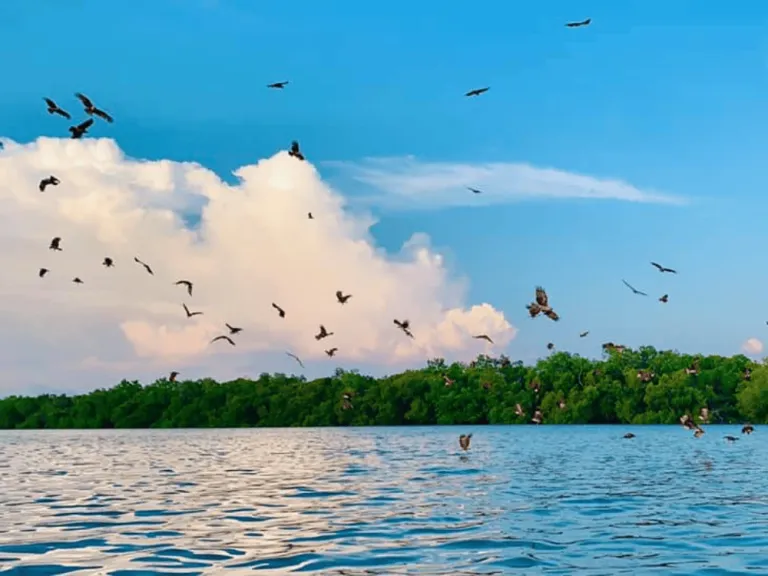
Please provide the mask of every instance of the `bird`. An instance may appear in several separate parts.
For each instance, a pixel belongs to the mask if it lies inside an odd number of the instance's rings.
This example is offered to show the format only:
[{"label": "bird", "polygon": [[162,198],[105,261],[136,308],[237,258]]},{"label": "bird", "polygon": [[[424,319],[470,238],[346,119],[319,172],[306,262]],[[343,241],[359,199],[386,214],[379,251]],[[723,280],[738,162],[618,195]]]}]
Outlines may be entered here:
[{"label": "bird", "polygon": [[655,262],[651,262],[651,265],[658,269],[661,273],[665,273],[666,272],[676,274],[677,272],[676,270],[669,268],[663,266]]},{"label": "bird", "polygon": [[699,360],[697,359],[692,362],[691,366],[685,369],[686,374],[695,376],[699,374]]},{"label": "bird", "polygon": [[586,337],[589,333],[589,331],[585,331],[579,334],[580,339]]},{"label": "bird", "polygon": [[314,219],[314,217],[312,213],[313,212],[308,212],[308,219]]},{"label": "bird", "polygon": [[221,335],[216,337],[211,340],[211,343],[222,340],[227,341],[230,345],[234,346],[236,345],[235,343],[229,336],[225,335]]},{"label": "bird", "polygon": [[410,324],[408,319],[401,321],[394,319],[394,324],[404,332],[408,337],[413,338],[413,334],[410,330]]},{"label": "bird", "polygon": [[749,368],[745,368],[743,375],[744,380],[749,381],[751,380],[751,371]]},{"label": "bird", "polygon": [[634,294],[638,295],[647,296],[647,295],[648,294],[638,290],[628,283],[626,280],[622,279],[622,281]]},{"label": "bird", "polygon": [[741,433],[744,434],[750,435],[754,431],[754,427],[750,424],[746,424],[741,428]]},{"label": "bird", "polygon": [[642,382],[646,383],[651,382],[655,375],[654,373],[647,370],[641,370],[637,372],[637,378]]},{"label": "bird", "polygon": [[724,436],[724,439],[729,442],[732,443],[739,440],[739,438],[731,435],[728,435]]},{"label": "bird", "polygon": [[342,291],[338,290],[337,292],[336,290],[336,296],[338,303],[342,304],[342,305],[346,303],[352,296],[352,294],[343,295]]},{"label": "bird", "polygon": [[320,324],[319,328],[319,332],[316,336],[315,334],[315,339],[319,341],[320,340],[324,338],[328,337],[334,334],[333,332],[328,332],[324,326]]},{"label": "bird", "polygon": [[39,277],[42,278],[49,272],[49,270],[45,268],[40,268],[38,274]]},{"label": "bird", "polygon": [[577,22],[570,22],[565,24],[565,26],[571,28],[575,28],[585,26],[587,26],[591,24],[591,18],[587,18],[587,19]]},{"label": "bird", "polygon": [[446,375],[443,375],[443,380],[446,388],[452,386],[455,382],[455,380]]},{"label": "bird", "polygon": [[635,434],[628,432],[622,437],[625,439],[630,439],[635,438]]},{"label": "bird", "polygon": [[489,87],[485,87],[483,88],[475,89],[471,90],[464,95],[468,97],[477,96],[478,96],[486,92],[491,88]]},{"label": "bird", "polygon": [[338,350],[338,348],[334,347],[333,348],[326,350],[325,351],[325,352],[328,357],[333,357],[336,353]]},{"label": "bird", "polygon": [[473,336],[474,339],[481,339],[485,340],[491,344],[494,344],[493,340],[487,335],[485,334],[481,334]]},{"label": "bird", "polygon": [[72,139],[81,139],[83,135],[85,135],[94,122],[93,118],[90,118],[77,125],[69,127]]},{"label": "bird", "polygon": [[298,141],[293,141],[289,151],[289,155],[303,161],[305,158],[303,154],[301,153],[300,148]]},{"label": "bird", "polygon": [[268,88],[277,89],[282,89],[287,85],[289,84],[289,81],[281,81],[283,82],[278,82],[267,85]]},{"label": "bird", "polygon": [[535,290],[535,301],[525,306],[529,312],[530,317],[534,318],[541,313],[554,321],[559,321],[559,316],[549,305],[547,292],[539,285]]},{"label": "bird", "polygon": [[287,355],[297,361],[297,362],[302,368],[306,368],[305,367],[302,361],[299,357],[294,354],[290,352],[286,352],[286,356]]},{"label": "bird", "polygon": [[109,257],[105,257],[102,263],[102,265],[108,268],[111,267],[115,266],[114,265],[113,259]]},{"label": "bird", "polygon": [[467,189],[475,194],[480,194],[483,192],[480,190],[475,188],[469,187],[467,187]]},{"label": "bird", "polygon": [[57,251],[62,251],[61,247],[60,246],[61,238],[59,237],[54,237],[51,241],[49,247],[50,250]]},{"label": "bird", "polygon": [[134,261],[139,264],[143,266],[147,272],[151,275],[155,275],[154,274],[150,266],[139,259],[137,258],[139,257],[134,257]]},{"label": "bird", "polygon": [[71,115],[67,112],[61,108],[50,98],[44,97],[44,99],[48,106],[47,111],[50,114],[57,114],[67,119],[71,119]]},{"label": "bird", "polygon": [[609,352],[615,351],[616,352],[621,353],[627,348],[623,345],[618,345],[611,342],[607,342],[601,345],[604,351]]},{"label": "bird", "polygon": [[551,349],[552,351],[555,347],[554,343],[550,342],[547,345],[547,349],[551,351]]},{"label": "bird", "polygon": [[170,371],[169,379],[168,377],[169,382],[176,382],[176,378],[180,373],[176,371],[172,371],[171,373]]},{"label": "bird", "polygon": [[49,177],[42,179],[39,183],[39,191],[44,192],[47,186],[51,185],[52,186],[57,186],[60,184],[60,180],[54,175],[50,175]]},{"label": "bird", "polygon": [[701,428],[697,428],[694,433],[694,437],[697,438],[701,437],[705,433],[704,429]]},{"label": "bird", "polygon": [[686,430],[694,430],[694,437],[698,438],[705,433],[703,429],[693,420],[689,414],[685,414],[679,418],[680,422]]},{"label": "bird", "polygon": [[76,93],[75,95],[82,103],[84,107],[85,111],[89,116],[94,115],[99,117],[105,120],[109,123],[113,123],[113,118],[106,112],[96,107],[88,97],[81,93]]},{"label": "bird", "polygon": [[668,301],[668,294],[664,294],[663,296],[659,298],[659,301],[663,303],[667,303]]},{"label": "bird", "polygon": [[74,283],[79,284],[83,284],[83,282],[79,277],[75,277],[72,281]]},{"label": "bird", "polygon": [[192,296],[193,287],[193,283],[187,280],[180,280],[176,282],[175,281],[175,285],[182,285],[186,286],[189,296]]},{"label": "bird", "polygon": [[470,447],[471,439],[472,435],[471,433],[467,435],[463,434],[462,433],[459,437],[459,444],[461,448],[465,451],[469,449]]},{"label": "bird", "polygon": [[183,307],[186,314],[187,318],[190,318],[197,315],[201,315],[204,313],[200,311],[192,312],[191,313],[186,304],[182,304]]},{"label": "bird", "polygon": [[701,420],[703,424],[708,424],[710,416],[709,409],[705,407],[702,407],[698,416],[699,420]]},{"label": "bird", "polygon": [[536,409],[533,416],[531,420],[534,423],[538,425],[542,423],[543,419],[543,415],[540,409]]},{"label": "bird", "polygon": [[520,417],[525,417],[525,412],[522,407],[520,403],[516,403],[515,410],[515,414]]},{"label": "bird", "polygon": [[225,322],[225,326],[229,329],[230,333],[230,335],[234,335],[242,331],[242,328],[236,327],[233,326]]},{"label": "bird", "polygon": [[276,309],[280,318],[285,318],[286,314],[284,310],[279,306],[275,303],[274,302],[270,305],[275,309]]}]

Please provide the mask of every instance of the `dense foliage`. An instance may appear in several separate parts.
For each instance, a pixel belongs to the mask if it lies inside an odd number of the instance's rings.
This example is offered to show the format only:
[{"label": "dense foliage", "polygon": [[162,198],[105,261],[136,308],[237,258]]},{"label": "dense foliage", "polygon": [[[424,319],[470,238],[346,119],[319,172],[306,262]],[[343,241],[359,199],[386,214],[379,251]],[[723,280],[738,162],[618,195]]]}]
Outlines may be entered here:
[{"label": "dense foliage", "polygon": [[635,350],[607,350],[603,360],[591,360],[560,352],[552,355],[533,366],[481,356],[469,365],[434,359],[424,368],[378,379],[339,369],[330,377],[307,382],[303,377],[263,374],[256,380],[242,379],[221,384],[211,380],[169,382],[166,378],[146,386],[127,380],[110,389],[100,389],[80,396],[46,395],[35,397],[13,396],[0,400],[0,429],[87,428],[313,426],[449,424],[500,424],[529,423],[535,409],[541,409],[544,423],[562,424],[577,423],[676,423],[683,413],[697,413],[703,407],[709,408],[713,422],[742,422],[765,423],[768,419],[768,365],[754,363],[745,357],[697,357],[645,347]]}]

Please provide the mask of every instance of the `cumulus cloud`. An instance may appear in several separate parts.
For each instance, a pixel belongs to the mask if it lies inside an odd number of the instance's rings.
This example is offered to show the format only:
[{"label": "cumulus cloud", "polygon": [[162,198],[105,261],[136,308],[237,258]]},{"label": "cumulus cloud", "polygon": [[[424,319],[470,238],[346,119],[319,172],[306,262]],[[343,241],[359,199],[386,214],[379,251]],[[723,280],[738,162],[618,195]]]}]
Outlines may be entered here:
[{"label": "cumulus cloud", "polygon": [[742,345],[742,351],[749,355],[757,355],[763,352],[763,343],[759,339],[755,338],[748,338]]},{"label": "cumulus cloud", "polygon": [[[528,199],[561,198],[608,199],[632,202],[682,205],[688,203],[685,198],[637,188],[621,180],[600,178],[549,168],[541,168],[522,163],[464,163],[422,162],[411,156],[387,158],[367,158],[360,162],[328,162],[352,179],[378,190],[366,198],[371,202],[387,204],[393,207],[473,206],[508,203]],[[467,187],[479,188],[483,193],[478,195],[468,192]]]},{"label": "cumulus cloud", "polygon": [[[487,332],[500,350],[517,332],[489,303],[465,307],[465,281],[449,278],[441,256],[430,249],[428,237],[416,233],[396,255],[388,255],[376,245],[369,231],[374,219],[347,211],[344,199],[321,180],[315,168],[282,152],[236,171],[239,182],[231,186],[200,164],[129,159],[111,139],[69,140],[42,138],[25,145],[6,140],[0,156],[0,234],[4,255],[1,295],[0,361],[17,386],[44,366],[52,370],[121,372],[140,366],[146,370],[201,366],[215,377],[222,366],[243,365],[255,354],[273,351],[273,360],[258,368],[268,371],[287,349],[308,360],[325,358],[324,348],[340,348],[333,365],[413,363],[435,356],[467,358],[487,349],[470,335]],[[244,328],[234,347],[210,339],[225,332],[224,321]],[[393,318],[410,319],[415,339],[408,339],[393,325]],[[40,194],[37,182],[52,173],[62,182]],[[322,322],[335,335],[318,343],[313,337]],[[173,282],[184,278],[194,282],[193,297]],[[335,300],[337,289],[354,295],[344,307]],[[62,253],[47,250],[52,237],[61,236]],[[205,314],[187,319],[182,308],[183,303]],[[287,310],[286,319],[280,319],[270,305],[274,301]],[[154,277],[133,261],[136,256],[152,266]],[[112,270],[100,265],[106,255],[115,260]],[[38,279],[38,267],[51,269],[47,276]],[[76,275],[84,280],[82,286],[70,282]],[[37,349],[39,356],[21,351]]]}]

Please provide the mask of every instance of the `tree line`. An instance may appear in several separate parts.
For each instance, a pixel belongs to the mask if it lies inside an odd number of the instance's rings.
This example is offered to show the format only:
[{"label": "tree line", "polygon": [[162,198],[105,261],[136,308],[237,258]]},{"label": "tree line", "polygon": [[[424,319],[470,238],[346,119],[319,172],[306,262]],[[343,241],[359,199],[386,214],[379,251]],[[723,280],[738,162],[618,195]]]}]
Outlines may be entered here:
[{"label": "tree line", "polygon": [[332,376],[309,381],[302,376],[264,373],[256,380],[242,379],[221,383],[208,379],[172,382],[165,378],[147,385],[125,380],[114,387],[73,396],[46,394],[34,397],[12,396],[0,400],[0,429],[56,429],[345,426],[388,425],[529,424],[536,409],[541,411],[543,424],[676,424],[683,413],[698,414],[701,407],[709,408],[712,423],[768,422],[768,364],[751,362],[746,356],[695,356],[645,347],[637,349],[608,348],[601,359],[593,360],[563,352],[554,353],[532,365],[481,355],[471,362],[447,364],[443,359],[430,360],[425,368],[377,378],[338,368]]}]

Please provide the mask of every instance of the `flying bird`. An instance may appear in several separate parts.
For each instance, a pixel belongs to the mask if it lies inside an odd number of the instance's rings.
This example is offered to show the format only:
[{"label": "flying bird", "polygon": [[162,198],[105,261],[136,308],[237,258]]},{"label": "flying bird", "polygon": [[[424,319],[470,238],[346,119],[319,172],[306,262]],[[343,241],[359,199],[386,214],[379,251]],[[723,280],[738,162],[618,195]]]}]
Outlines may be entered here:
[{"label": "flying bird", "polygon": [[134,261],[139,264],[143,266],[147,272],[151,275],[154,275],[152,270],[150,266],[142,261],[136,257],[134,257]]},{"label": "flying bird", "polygon": [[47,186],[56,186],[60,184],[60,180],[56,177],[52,175],[48,177],[43,179],[39,182],[39,188],[40,192],[44,192]]},{"label": "flying bird", "polygon": [[591,23],[591,18],[590,18],[585,19],[585,20],[577,22],[570,22],[565,24],[566,27],[573,28],[581,27],[590,25]]},{"label": "flying bird", "polygon": [[83,282],[79,277],[75,277],[72,281],[74,283],[79,284],[83,284]]},{"label": "flying bird", "polygon": [[352,296],[352,294],[350,294],[344,295],[341,290],[337,291],[336,292],[336,296],[338,303],[342,304],[342,305],[346,303]]},{"label": "flying bird", "polygon": [[525,412],[522,407],[520,403],[516,403],[515,410],[515,414],[520,417],[525,417]]},{"label": "flying bird", "polygon": [[84,107],[85,111],[89,115],[94,115],[99,117],[105,120],[109,123],[113,123],[113,118],[106,112],[96,107],[88,97],[81,93],[76,93],[75,95],[82,103]]},{"label": "flying bird", "polygon": [[483,192],[480,190],[475,188],[469,187],[467,187],[467,189],[475,194],[480,194]]},{"label": "flying bird", "polygon": [[301,153],[300,148],[298,141],[292,141],[291,147],[289,151],[289,155],[303,161],[305,158],[303,154]]},{"label": "flying bird", "polygon": [[635,438],[635,434],[628,432],[622,437],[625,439],[630,439]]},{"label": "flying bird", "polygon": [[459,440],[459,444],[461,448],[465,451],[469,449],[470,447],[471,439],[472,435],[471,433],[467,435],[464,434],[460,435]]},{"label": "flying bird", "polygon": [[225,335],[220,335],[211,340],[211,344],[217,341],[223,340],[228,342],[228,343],[233,346],[237,345],[235,343],[229,336]]},{"label": "flying bird", "polygon": [[634,294],[638,295],[647,296],[647,295],[648,294],[638,290],[628,283],[626,280],[622,279],[622,281]]},{"label": "flying bird", "polygon": [[71,119],[71,115],[67,112],[58,106],[52,99],[45,97],[44,99],[47,105],[47,112],[50,114],[57,114],[67,119]]},{"label": "flying bird", "polygon": [[38,274],[40,278],[43,278],[49,271],[48,269],[44,268],[40,268]]},{"label": "flying bird", "polygon": [[284,310],[279,306],[273,302],[271,305],[274,309],[276,309],[280,318],[285,318],[286,314]]},{"label": "flying bird", "polygon": [[320,340],[324,338],[328,337],[334,334],[333,332],[328,332],[324,326],[320,324],[319,328],[319,332],[316,336],[315,334],[315,339],[319,341]]},{"label": "flying bird", "polygon": [[51,241],[49,247],[50,250],[57,251],[62,251],[61,247],[60,246],[61,238],[59,237],[54,237]]},{"label": "flying bird", "polygon": [[283,82],[278,82],[267,85],[268,88],[277,89],[282,89],[287,85],[289,84],[289,81],[281,81]]},{"label": "flying bird", "polygon": [[485,334],[481,334],[473,336],[474,339],[480,339],[485,340],[491,344],[494,344],[493,340],[487,335]]},{"label": "flying bird", "polygon": [[105,257],[103,261],[102,265],[108,268],[113,267],[114,265],[113,259],[109,257]]},{"label": "flying bird", "polygon": [[554,343],[550,342],[547,345],[547,349],[551,351],[552,350],[553,350],[555,346]]},{"label": "flying bird", "polygon": [[92,126],[94,122],[93,118],[90,118],[77,125],[69,127],[72,139],[80,139],[88,132],[88,128]]},{"label": "flying bird", "polygon": [[542,313],[553,321],[559,321],[559,315],[548,305],[548,296],[545,290],[540,286],[535,289],[535,301],[525,306],[529,312],[530,317],[534,318]]},{"label": "flying bird", "polygon": [[754,432],[754,427],[750,424],[745,424],[742,428],[741,432],[743,433],[741,434],[745,434],[749,435]]},{"label": "flying bird", "polygon": [[193,287],[193,283],[187,280],[180,280],[176,282],[175,281],[175,285],[182,285],[186,286],[189,296],[192,296]]},{"label": "flying bird", "polygon": [[471,90],[464,95],[468,97],[477,96],[478,96],[486,92],[491,88],[489,87],[485,87],[483,88],[475,89]]},{"label": "flying bird", "polygon": [[676,270],[669,268],[663,266],[655,262],[651,262],[651,265],[658,269],[661,273],[665,273],[666,272],[676,274],[677,272]]},{"label": "flying bird", "polygon": [[286,356],[287,355],[292,358],[303,368],[305,368],[305,367],[302,361],[299,357],[294,354],[290,352],[286,352]]},{"label": "flying bird", "polygon": [[308,219],[314,219],[312,212],[308,212]]},{"label": "flying bird", "polygon": [[336,353],[338,350],[337,346],[332,348],[328,350],[325,350],[325,354],[326,353],[328,357],[333,357]]},{"label": "flying bird", "polygon": [[533,418],[530,420],[534,423],[538,425],[542,423],[543,419],[543,415],[540,409],[536,409],[534,413]]},{"label": "flying bird", "polygon": [[190,318],[197,315],[202,315],[203,313],[204,312],[198,311],[194,312],[190,312],[186,304],[182,304],[187,317],[188,318]]},{"label": "flying bird", "polygon": [[180,373],[176,371],[172,371],[169,376],[168,380],[170,381],[168,382],[176,382],[176,378]]},{"label": "flying bird", "polygon": [[394,324],[405,333],[408,337],[413,338],[413,334],[410,330],[410,324],[408,319],[401,321],[394,319]]},{"label": "flying bird", "polygon": [[225,325],[228,329],[230,331],[230,335],[234,335],[242,331],[244,329],[237,327],[235,327],[227,323],[225,323]]},{"label": "flying bird", "polygon": [[664,294],[663,296],[659,298],[659,301],[663,303],[667,303],[668,301],[668,294]]},{"label": "flying bird", "polygon": [[586,337],[589,333],[589,331],[585,331],[579,334],[580,339]]},{"label": "flying bird", "polygon": [[729,435],[726,435],[725,437],[724,435],[724,439],[730,443],[732,443],[739,440],[739,439],[740,438]]}]

